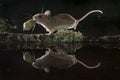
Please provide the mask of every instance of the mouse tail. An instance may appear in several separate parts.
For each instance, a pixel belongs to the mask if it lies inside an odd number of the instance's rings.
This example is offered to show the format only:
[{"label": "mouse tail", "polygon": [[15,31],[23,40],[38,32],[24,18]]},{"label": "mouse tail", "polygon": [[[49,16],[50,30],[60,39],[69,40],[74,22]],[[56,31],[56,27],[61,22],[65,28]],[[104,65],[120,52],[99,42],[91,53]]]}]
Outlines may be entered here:
[{"label": "mouse tail", "polygon": [[104,13],[100,10],[93,10],[91,11],[90,11],[77,21],[79,22],[82,21],[84,19],[89,15],[93,13],[97,13],[95,12],[103,14]]},{"label": "mouse tail", "polygon": [[[83,20],[88,16],[93,13],[97,13],[95,12],[103,14],[104,13],[100,10],[93,10],[91,11],[90,11],[81,18],[76,22],[77,24],[76,25]],[[76,29],[76,26],[73,28]]]},{"label": "mouse tail", "polygon": [[93,69],[98,67],[102,64],[100,63],[99,63],[95,66],[89,66],[79,60],[76,61],[81,64],[85,67],[89,69]]}]

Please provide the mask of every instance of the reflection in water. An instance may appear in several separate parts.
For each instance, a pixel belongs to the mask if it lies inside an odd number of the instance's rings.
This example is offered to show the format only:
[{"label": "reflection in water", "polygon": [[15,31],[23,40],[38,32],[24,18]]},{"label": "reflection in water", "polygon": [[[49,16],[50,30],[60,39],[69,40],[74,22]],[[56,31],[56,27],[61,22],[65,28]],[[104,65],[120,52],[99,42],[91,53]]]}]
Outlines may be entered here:
[{"label": "reflection in water", "polygon": [[[36,47],[39,47],[41,48],[37,48],[29,44],[31,46],[24,46],[24,50],[23,47],[22,46],[19,48],[22,48],[22,49],[15,48],[14,46],[11,46],[11,48],[7,50],[3,50],[3,48],[0,49],[0,80],[89,80],[120,80],[120,54],[120,50],[115,48],[112,48],[113,46],[109,48],[106,47],[104,48],[100,46],[93,45],[75,44],[60,44],[56,46],[54,45],[42,46],[42,45]],[[44,70],[42,70],[45,67],[41,68],[37,69],[32,66],[32,62],[34,65],[35,60],[39,58],[39,57],[45,56],[47,52],[44,51],[48,51],[49,53],[49,48],[51,52],[46,57],[42,57],[44,58],[42,60],[46,58],[51,57],[52,59],[55,58],[54,62],[55,64],[55,61],[63,62],[67,61],[72,63],[68,64],[66,62],[67,66],[66,65],[61,68],[60,66],[56,67],[57,63],[56,65],[51,63],[52,64],[47,65],[48,70],[45,71],[49,71],[50,69],[50,73],[45,73]],[[74,59],[73,62],[76,58],[81,61],[82,61],[88,65],[97,65],[97,61],[101,62],[103,64],[98,67],[94,69],[88,69],[83,66],[77,62],[76,63],[70,62],[73,60],[71,59]],[[4,48],[6,48],[5,45]],[[58,60],[55,59],[57,58]],[[60,62],[59,64],[61,65]],[[48,61],[50,61],[49,59]],[[48,64],[47,62],[46,64]],[[40,70],[38,69],[42,69]],[[22,53],[24,54],[21,54]]]},{"label": "reflection in water", "polygon": [[23,50],[28,49],[44,49],[49,47],[50,46],[57,46],[58,48],[61,47],[66,51],[69,52],[73,52],[74,51],[75,53],[76,49],[79,49],[84,46],[94,45],[95,46],[100,46],[104,48],[115,48],[120,50],[120,43],[106,43],[92,42],[88,43],[90,42],[80,43],[65,43],[55,44],[57,43],[53,44],[46,44],[48,43],[44,44],[43,44],[39,42],[0,42],[0,49],[3,50],[16,50],[25,49]]},{"label": "reflection in water", "polygon": [[[44,55],[40,57],[35,59],[35,57],[33,53],[27,52],[27,51],[23,53],[23,59],[28,62],[31,63],[32,61],[32,66],[38,69],[42,69],[46,72],[49,72],[50,71],[50,67],[52,67],[62,69],[70,68],[71,67],[77,63],[79,63],[83,65],[85,67],[91,69],[99,67],[101,63],[99,63],[95,66],[89,66],[84,63],[81,61],[77,59],[76,60],[75,54],[72,53],[77,50],[69,51],[71,50],[66,50],[66,48],[68,49],[67,47],[69,47],[71,46],[63,47],[54,46],[54,47],[47,48],[47,50],[46,50]],[[68,52],[70,52],[73,54],[68,54]],[[71,47],[73,47],[72,45]],[[70,49],[72,48],[68,48]]]},{"label": "reflection in water", "polygon": [[50,66],[55,67],[56,67],[60,69],[63,69],[68,68],[72,66],[78,62],[80,63],[87,68],[92,68],[90,69],[95,68],[96,68],[100,66],[100,62],[97,66],[91,66],[93,67],[88,66],[82,62],[76,59],[75,55],[70,55],[64,52],[62,52],[58,51],[60,52],[54,51],[53,50],[49,48],[45,53],[46,54],[41,57],[36,59],[35,62],[32,63],[32,66],[38,69],[44,69],[45,72],[49,72],[49,67],[52,67]]},{"label": "reflection in water", "polygon": [[32,53],[28,51],[24,52],[23,51],[23,56],[24,54],[23,59],[25,61],[31,63],[35,60],[35,55]]}]

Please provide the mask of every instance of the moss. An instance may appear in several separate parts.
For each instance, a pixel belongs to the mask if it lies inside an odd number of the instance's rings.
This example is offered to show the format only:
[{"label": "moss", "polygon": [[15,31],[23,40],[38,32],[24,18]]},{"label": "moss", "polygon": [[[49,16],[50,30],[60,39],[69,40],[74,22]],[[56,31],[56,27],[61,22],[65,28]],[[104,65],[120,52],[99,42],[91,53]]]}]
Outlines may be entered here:
[{"label": "moss", "polygon": [[49,35],[45,35],[42,39],[42,40],[45,44],[47,41],[47,43],[60,42],[81,42],[83,40],[84,36],[83,37],[82,33],[70,30],[67,30],[61,29],[59,30],[55,33],[51,35],[47,36]]},{"label": "moss", "polygon": [[16,26],[13,26],[9,24],[7,19],[0,18],[0,33],[5,32],[11,32],[15,30],[16,30]]},{"label": "moss", "polygon": [[23,53],[23,58],[26,62],[31,63],[34,61],[35,61],[35,55],[33,53],[29,52],[27,52],[27,51]]},{"label": "moss", "polygon": [[34,29],[36,22],[32,19],[27,20],[29,21],[24,22],[23,29],[23,31],[28,31],[32,29],[33,28]]},{"label": "moss", "polygon": [[[64,30],[64,29],[60,29],[60,30],[58,30],[57,32],[49,36],[47,36],[48,38],[46,39],[48,43],[50,41],[50,42],[79,42],[83,40],[84,36],[82,35],[82,33],[79,32],[73,31],[72,30]],[[44,40],[45,40],[45,39]],[[46,42],[46,41],[45,42]]]}]

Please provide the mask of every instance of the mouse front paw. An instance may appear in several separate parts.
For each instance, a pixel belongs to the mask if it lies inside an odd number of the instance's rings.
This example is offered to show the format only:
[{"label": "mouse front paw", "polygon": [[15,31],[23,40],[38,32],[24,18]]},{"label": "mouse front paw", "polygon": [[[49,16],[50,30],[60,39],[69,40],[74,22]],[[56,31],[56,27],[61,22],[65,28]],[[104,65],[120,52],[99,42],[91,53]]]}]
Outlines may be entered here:
[{"label": "mouse front paw", "polygon": [[76,27],[74,27],[74,30],[76,30]]}]

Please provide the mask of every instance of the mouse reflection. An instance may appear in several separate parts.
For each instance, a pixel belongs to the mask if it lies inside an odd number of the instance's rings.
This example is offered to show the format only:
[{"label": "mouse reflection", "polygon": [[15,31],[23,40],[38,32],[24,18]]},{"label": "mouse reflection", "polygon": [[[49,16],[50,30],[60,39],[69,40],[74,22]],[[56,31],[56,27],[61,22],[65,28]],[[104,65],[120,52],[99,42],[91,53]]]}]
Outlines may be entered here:
[{"label": "mouse reflection", "polygon": [[[75,55],[70,55],[68,54],[64,51],[59,51],[49,48],[48,48],[43,56],[40,57],[36,59],[32,62],[32,66],[36,68],[41,70],[41,69],[45,71],[46,72],[50,72],[50,67],[54,67],[60,69],[64,69],[69,68],[76,64],[76,63],[80,63],[81,64],[85,67],[89,69],[93,69],[99,67],[101,63],[99,63],[95,66],[89,66],[84,63],[81,61],[77,59],[76,59]],[[27,61],[26,58],[27,60],[27,56],[25,55],[32,56],[29,54],[30,55],[26,54],[23,54],[24,60]]]}]

